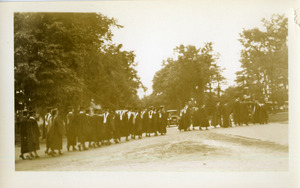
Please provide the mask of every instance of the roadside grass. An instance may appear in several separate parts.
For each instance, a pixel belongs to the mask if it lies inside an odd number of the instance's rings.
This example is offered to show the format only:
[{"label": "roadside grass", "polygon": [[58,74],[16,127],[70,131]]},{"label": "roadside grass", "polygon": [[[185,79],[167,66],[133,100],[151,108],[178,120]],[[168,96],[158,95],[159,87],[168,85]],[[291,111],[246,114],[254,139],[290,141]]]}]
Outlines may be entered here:
[{"label": "roadside grass", "polygon": [[269,122],[288,122],[289,118],[289,113],[287,112],[278,112],[280,113],[273,114],[269,114]]}]

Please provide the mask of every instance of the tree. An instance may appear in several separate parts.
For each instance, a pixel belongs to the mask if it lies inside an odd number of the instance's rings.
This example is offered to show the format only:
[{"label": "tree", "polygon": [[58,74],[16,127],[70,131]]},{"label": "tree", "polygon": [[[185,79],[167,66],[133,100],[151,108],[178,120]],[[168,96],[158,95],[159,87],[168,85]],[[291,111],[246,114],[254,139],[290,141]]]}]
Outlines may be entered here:
[{"label": "tree", "polygon": [[186,102],[193,98],[199,103],[204,103],[205,95],[209,87],[209,83],[217,80],[221,81],[222,77],[220,75],[220,68],[214,63],[218,58],[218,54],[213,53],[212,43],[205,43],[204,47],[200,48],[190,45],[186,46],[182,45],[179,46],[174,49],[177,55],[176,59],[169,58],[163,62],[163,68],[156,73],[153,79],[153,92],[151,97],[153,102],[154,101],[157,103],[163,104],[171,108],[181,108],[184,104]]},{"label": "tree", "polygon": [[116,27],[120,28],[123,26],[118,25],[115,19],[106,17],[99,13],[15,13],[14,20],[14,39],[15,79],[16,107],[23,108],[22,104],[43,108],[47,106],[59,106],[64,107],[71,104],[76,105],[88,105],[91,98],[95,98],[99,104],[114,106],[118,105],[126,98],[128,103],[136,100],[137,96],[136,91],[141,85],[139,78],[135,69],[135,56],[133,52],[121,51],[122,45],[117,45],[112,43],[112,36],[111,27]]},{"label": "tree", "polygon": [[284,15],[273,15],[270,20],[262,19],[264,30],[262,31],[257,28],[245,30],[240,34],[240,41],[244,48],[241,52],[242,71],[237,72],[237,80],[236,80],[240,87],[247,87],[252,98],[254,98],[262,101],[265,100],[273,101],[273,103],[284,104],[284,101],[288,99],[288,53],[287,40],[288,30],[287,26],[288,20]]}]

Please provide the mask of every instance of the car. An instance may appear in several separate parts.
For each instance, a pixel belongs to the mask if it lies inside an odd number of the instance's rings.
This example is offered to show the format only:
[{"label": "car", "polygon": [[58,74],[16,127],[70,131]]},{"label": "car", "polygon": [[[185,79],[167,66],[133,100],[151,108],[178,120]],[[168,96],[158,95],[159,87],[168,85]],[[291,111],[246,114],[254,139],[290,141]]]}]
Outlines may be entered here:
[{"label": "car", "polygon": [[167,115],[168,119],[167,117],[168,124],[167,124],[169,128],[171,125],[174,125],[178,126],[179,120],[178,111],[176,110],[167,110]]}]

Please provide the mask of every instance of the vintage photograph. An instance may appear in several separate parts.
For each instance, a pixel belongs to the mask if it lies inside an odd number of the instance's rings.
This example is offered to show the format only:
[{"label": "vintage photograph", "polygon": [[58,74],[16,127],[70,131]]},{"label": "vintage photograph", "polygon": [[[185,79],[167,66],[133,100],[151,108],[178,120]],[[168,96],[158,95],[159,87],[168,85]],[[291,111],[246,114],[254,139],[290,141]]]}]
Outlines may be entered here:
[{"label": "vintage photograph", "polygon": [[283,0],[273,4],[230,1],[219,6],[207,1],[153,1],[109,2],[100,2],[90,10],[58,11],[53,10],[13,11],[14,116],[15,171],[106,171],[137,172],[141,171],[162,172],[286,172],[289,168],[289,56],[288,14],[290,7]]}]

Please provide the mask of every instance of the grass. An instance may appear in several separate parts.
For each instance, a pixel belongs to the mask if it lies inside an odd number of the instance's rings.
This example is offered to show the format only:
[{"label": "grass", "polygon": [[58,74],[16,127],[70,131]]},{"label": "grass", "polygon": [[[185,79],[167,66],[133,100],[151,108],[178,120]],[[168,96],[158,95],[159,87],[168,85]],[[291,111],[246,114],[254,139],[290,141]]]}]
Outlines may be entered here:
[{"label": "grass", "polygon": [[288,121],[289,117],[288,112],[278,112],[280,113],[273,114],[269,114],[269,122],[283,122]]}]

